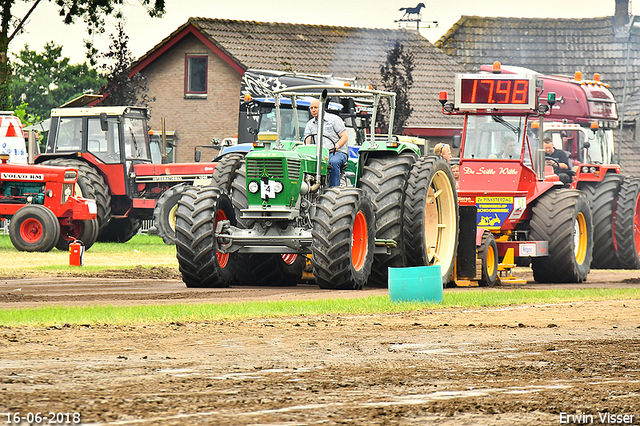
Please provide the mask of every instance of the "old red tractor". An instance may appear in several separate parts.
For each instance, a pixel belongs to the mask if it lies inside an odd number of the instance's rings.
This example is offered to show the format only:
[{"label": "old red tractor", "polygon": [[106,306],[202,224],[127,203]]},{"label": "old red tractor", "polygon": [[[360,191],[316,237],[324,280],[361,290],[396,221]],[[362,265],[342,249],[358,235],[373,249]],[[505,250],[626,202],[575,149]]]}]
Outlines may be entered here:
[{"label": "old red tractor", "polygon": [[154,219],[159,234],[168,243],[175,242],[175,210],[182,191],[186,186],[210,182],[216,164],[210,163],[178,163],[162,164],[159,146],[149,144],[146,108],[116,106],[112,107],[61,108],[52,110],[46,152],[36,157],[36,163],[72,167],[78,170],[78,188],[83,197],[97,200],[97,214],[100,230],[98,241],[127,242],[139,229],[141,220]]},{"label": "old red tractor", "polygon": [[21,251],[35,251],[46,252],[51,250],[54,246],[62,250],[68,250],[69,244],[75,240],[81,240],[87,250],[96,240],[99,231],[96,216],[96,201],[74,196],[74,190],[77,180],[77,170],[70,167],[61,167],[8,163],[9,154],[0,154],[0,220],[10,219],[9,230],[11,240],[15,248]]}]

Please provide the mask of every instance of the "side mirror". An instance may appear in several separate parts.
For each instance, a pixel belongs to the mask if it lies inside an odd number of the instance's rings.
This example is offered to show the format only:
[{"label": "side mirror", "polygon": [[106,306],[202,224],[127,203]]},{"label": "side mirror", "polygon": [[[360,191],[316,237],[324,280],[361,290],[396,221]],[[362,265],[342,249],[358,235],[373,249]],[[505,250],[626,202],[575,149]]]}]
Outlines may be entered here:
[{"label": "side mirror", "polygon": [[452,141],[452,147],[455,148],[459,148],[461,144],[461,135],[457,134],[453,136]]},{"label": "side mirror", "polygon": [[194,155],[195,159],[195,162],[200,162],[201,160],[201,156],[202,154],[200,150],[196,150]]},{"label": "side mirror", "polygon": [[107,114],[105,113],[100,113],[100,123],[101,129],[103,132],[107,132],[108,131],[108,127]]},{"label": "side mirror", "polygon": [[329,98],[327,97],[328,93],[327,89],[323,89],[322,93],[321,94],[320,102],[322,103],[322,107],[324,111],[328,111],[329,102]]}]

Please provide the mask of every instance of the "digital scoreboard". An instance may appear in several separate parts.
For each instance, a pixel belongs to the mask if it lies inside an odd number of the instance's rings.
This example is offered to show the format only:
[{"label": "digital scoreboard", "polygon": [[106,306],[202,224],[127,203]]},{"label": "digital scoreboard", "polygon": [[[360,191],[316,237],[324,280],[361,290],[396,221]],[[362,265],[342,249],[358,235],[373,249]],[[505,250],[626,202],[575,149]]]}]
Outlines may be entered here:
[{"label": "digital scoreboard", "polygon": [[536,86],[537,80],[536,75],[497,74],[457,74],[455,81],[455,94],[454,103],[456,108],[465,109],[501,109],[536,110]]}]

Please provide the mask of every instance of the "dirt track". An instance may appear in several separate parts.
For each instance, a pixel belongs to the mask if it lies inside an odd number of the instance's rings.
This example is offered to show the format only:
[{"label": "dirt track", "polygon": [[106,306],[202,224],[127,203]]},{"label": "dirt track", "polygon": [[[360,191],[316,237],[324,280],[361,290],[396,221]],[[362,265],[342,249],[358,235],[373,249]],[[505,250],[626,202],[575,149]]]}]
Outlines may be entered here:
[{"label": "dirt track", "polygon": [[[640,299],[491,309],[452,309],[388,315],[343,315],[129,326],[97,325],[62,325],[46,328],[0,327],[0,412],[80,412],[83,424],[242,425],[264,424],[461,425],[539,425],[584,424],[566,416],[584,414],[596,424],[602,424],[599,414],[635,416],[629,424],[640,424]],[[55,304],[212,302],[251,298],[349,297],[386,292],[382,288],[356,292],[320,292],[314,285],[285,289],[187,289],[174,279],[129,280],[95,277],[79,282],[73,278],[57,278],[54,284],[38,277],[26,280],[0,279],[1,307]],[[638,286],[637,273],[608,272],[593,274],[584,286]]]},{"label": "dirt track", "polygon": [[[150,269],[140,268],[121,270],[106,270],[92,275],[48,277],[44,276],[30,277],[8,277],[0,278],[0,308],[38,307],[47,304],[56,304],[93,305],[97,304],[134,305],[165,303],[208,303],[239,302],[249,300],[270,300],[365,297],[374,294],[387,295],[388,289],[367,287],[362,291],[353,292],[321,290],[317,285],[303,284],[293,287],[238,287],[217,289],[201,288],[187,288],[181,281],[179,272],[175,268],[155,267]],[[635,287],[640,286],[640,271],[610,270],[600,270],[592,271],[587,282],[576,284],[541,284],[533,282],[532,274],[530,268],[515,268],[515,276],[529,281],[525,284],[504,284],[495,288],[506,289],[512,288],[531,289],[558,288],[588,288]],[[444,291],[485,291],[486,288],[449,288]]]}]

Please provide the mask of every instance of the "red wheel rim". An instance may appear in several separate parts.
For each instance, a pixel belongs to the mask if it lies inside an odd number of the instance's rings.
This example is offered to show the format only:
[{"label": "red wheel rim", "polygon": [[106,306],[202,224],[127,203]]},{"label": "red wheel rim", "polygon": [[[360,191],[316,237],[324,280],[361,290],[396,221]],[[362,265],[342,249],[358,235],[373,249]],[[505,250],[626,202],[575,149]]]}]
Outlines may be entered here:
[{"label": "red wheel rim", "polygon": [[70,225],[66,225],[63,230],[62,235],[63,238],[68,241],[73,241],[79,239],[82,229],[80,221],[74,220]]},{"label": "red wheel rim", "polygon": [[[229,253],[221,253],[216,251],[217,260],[221,268],[225,268],[227,266],[229,259]],[[217,210],[214,219],[214,230],[215,230],[217,223],[222,220],[227,220],[226,213],[222,210]]]},{"label": "red wheel rim", "polygon": [[367,246],[368,235],[367,234],[367,222],[364,214],[361,210],[356,215],[353,227],[353,235],[351,252],[352,264],[355,270],[360,270],[365,262],[368,247]]},{"label": "red wheel rim", "polygon": [[20,229],[20,235],[23,240],[28,243],[37,243],[43,236],[44,232],[42,224],[39,220],[32,218],[28,218],[21,224]]},{"label": "red wheel rim", "polygon": [[282,254],[281,256],[284,263],[288,265],[292,265],[296,260],[298,255],[296,254]]}]

